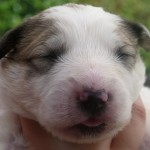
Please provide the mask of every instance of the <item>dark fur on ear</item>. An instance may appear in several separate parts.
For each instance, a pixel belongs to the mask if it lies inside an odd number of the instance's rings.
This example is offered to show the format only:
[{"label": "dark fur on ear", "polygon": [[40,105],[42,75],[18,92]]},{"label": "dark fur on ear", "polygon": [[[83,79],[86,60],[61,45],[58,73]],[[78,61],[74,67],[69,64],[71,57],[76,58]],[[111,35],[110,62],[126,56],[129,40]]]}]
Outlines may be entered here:
[{"label": "dark fur on ear", "polygon": [[146,50],[150,51],[150,32],[144,25],[137,23],[135,23],[125,20],[123,22],[127,28],[127,29],[131,35],[132,34],[136,39],[137,37],[138,41],[139,46],[140,46]]},{"label": "dark fur on ear", "polygon": [[39,43],[40,42],[42,42],[42,39],[46,39],[51,35],[56,33],[56,29],[54,25],[55,22],[54,19],[48,20],[43,19],[43,17],[42,13],[37,15],[33,17],[32,17],[27,20],[22,24],[16,28],[7,32],[0,40],[0,59],[4,57],[7,54],[11,52],[11,54],[15,54],[15,52],[21,50],[21,48],[23,48],[27,46],[38,36],[42,33],[46,33],[39,36],[42,37],[38,39],[37,44],[35,44],[35,48]]},{"label": "dark fur on ear", "polygon": [[25,26],[26,25],[21,25],[16,28],[7,32],[0,40],[0,59],[4,57],[5,55],[11,51],[15,50],[16,45],[17,45],[22,37]]}]

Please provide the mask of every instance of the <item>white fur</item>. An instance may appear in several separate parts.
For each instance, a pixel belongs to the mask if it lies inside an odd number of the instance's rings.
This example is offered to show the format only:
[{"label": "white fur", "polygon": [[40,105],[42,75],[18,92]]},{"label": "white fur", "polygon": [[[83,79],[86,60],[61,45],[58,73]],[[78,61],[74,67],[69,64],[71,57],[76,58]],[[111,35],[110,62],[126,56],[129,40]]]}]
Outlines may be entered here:
[{"label": "white fur", "polygon": [[[25,77],[28,67],[17,64],[10,65],[6,70],[0,69],[0,90],[1,100],[4,107],[1,109],[0,120],[0,146],[3,147],[3,136],[8,140],[10,134],[15,135],[10,131],[15,131],[18,127],[13,124],[12,118],[4,109],[23,116],[39,121],[41,125],[55,136],[61,139],[77,143],[89,143],[104,139],[115,135],[127,125],[131,117],[131,108],[133,103],[139,95],[139,93],[143,85],[145,78],[145,68],[139,56],[137,56],[137,61],[133,68],[131,69],[126,68],[114,55],[116,47],[124,46],[126,42],[114,31],[118,31],[119,25],[120,17],[106,12],[100,8],[89,6],[79,6],[79,8],[75,8],[64,6],[55,7],[45,11],[43,20],[53,19],[57,20],[56,25],[59,30],[58,35],[49,38],[45,43],[50,47],[58,42],[62,43],[66,43],[68,53],[64,54],[60,61],[44,75],[32,77],[29,81]],[[101,89],[103,88],[113,95],[113,99],[110,103],[109,108],[104,115],[103,120],[108,117],[109,127],[106,131],[99,135],[94,137],[80,135],[80,133],[71,132],[66,129],[71,126],[82,122],[88,119],[88,116],[78,109],[75,97],[75,91],[82,90],[82,87],[86,87],[96,89]],[[143,89],[142,92],[145,97],[142,97],[147,111],[148,109],[147,115],[150,116],[150,93],[148,89]],[[149,132],[149,126],[150,126],[148,117],[147,116],[148,121],[147,131]],[[126,48],[132,49],[131,45]],[[0,150],[4,150],[7,148],[1,148]]]}]

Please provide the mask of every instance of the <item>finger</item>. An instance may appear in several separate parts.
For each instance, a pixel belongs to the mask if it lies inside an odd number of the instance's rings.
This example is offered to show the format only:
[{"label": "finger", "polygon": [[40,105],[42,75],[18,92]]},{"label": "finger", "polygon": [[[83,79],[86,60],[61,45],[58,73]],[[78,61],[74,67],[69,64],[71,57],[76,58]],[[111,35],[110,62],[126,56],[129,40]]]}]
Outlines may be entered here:
[{"label": "finger", "polygon": [[134,103],[132,110],[132,115],[131,122],[126,126],[124,130],[119,133],[114,139],[112,143],[113,150],[137,150],[141,143],[144,137],[145,131],[145,125],[146,115],[144,107],[142,102],[140,98]]},{"label": "finger", "polygon": [[30,143],[31,147],[34,147],[35,149],[36,150],[40,150],[45,149],[43,150],[48,150],[50,146],[49,143],[49,138],[47,132],[35,121],[21,117],[20,116],[20,120],[22,128],[23,135],[28,142]]}]

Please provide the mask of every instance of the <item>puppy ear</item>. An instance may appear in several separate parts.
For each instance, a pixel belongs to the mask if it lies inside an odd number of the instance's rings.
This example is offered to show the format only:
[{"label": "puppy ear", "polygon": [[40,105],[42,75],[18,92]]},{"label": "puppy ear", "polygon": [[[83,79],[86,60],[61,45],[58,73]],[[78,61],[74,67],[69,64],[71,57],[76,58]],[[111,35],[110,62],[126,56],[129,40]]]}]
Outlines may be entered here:
[{"label": "puppy ear", "polygon": [[127,28],[131,35],[132,34],[136,39],[137,37],[138,43],[138,45],[145,49],[145,50],[150,51],[150,32],[144,25],[137,23],[130,22],[125,20],[125,22],[124,22],[127,26]]},{"label": "puppy ear", "polygon": [[150,31],[143,25],[139,25],[141,26],[143,30],[140,44],[141,44],[141,48],[142,47],[146,50],[150,51]]},{"label": "puppy ear", "polygon": [[7,32],[0,40],[0,59],[4,57],[5,55],[11,51],[15,50],[16,45],[17,45],[22,37],[25,26],[24,25],[20,25],[20,26],[14,29]]}]

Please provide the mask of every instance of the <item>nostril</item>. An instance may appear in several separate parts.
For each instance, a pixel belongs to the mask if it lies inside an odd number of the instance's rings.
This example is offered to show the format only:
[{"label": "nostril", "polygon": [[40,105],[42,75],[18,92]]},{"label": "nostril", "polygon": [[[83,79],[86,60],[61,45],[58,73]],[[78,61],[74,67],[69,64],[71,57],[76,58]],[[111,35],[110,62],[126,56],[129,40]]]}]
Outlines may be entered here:
[{"label": "nostril", "polygon": [[96,114],[100,112],[104,111],[105,107],[106,107],[106,103],[108,100],[108,94],[104,89],[100,90],[94,91],[90,89],[88,89],[84,90],[80,95],[79,98],[78,98],[81,109],[91,114],[92,115]]},{"label": "nostril", "polygon": [[106,91],[104,89],[96,91],[92,91],[87,89],[85,90],[80,94],[79,99],[79,100],[85,102],[83,101],[88,101],[90,99],[96,100],[96,99],[100,101],[105,102],[108,100],[108,95]]},{"label": "nostril", "polygon": [[96,92],[97,98],[103,102],[106,102],[108,99],[108,95],[106,91],[105,90],[101,90]]}]

